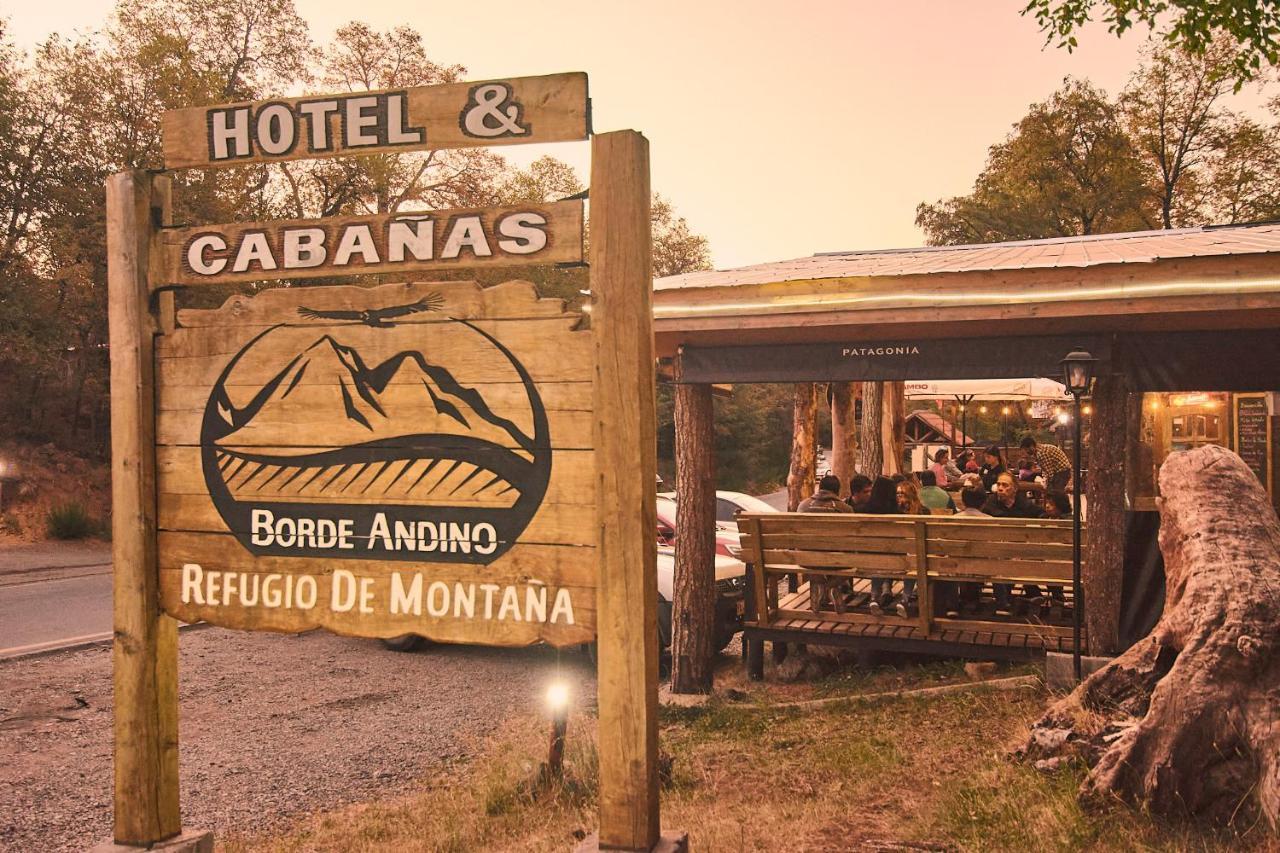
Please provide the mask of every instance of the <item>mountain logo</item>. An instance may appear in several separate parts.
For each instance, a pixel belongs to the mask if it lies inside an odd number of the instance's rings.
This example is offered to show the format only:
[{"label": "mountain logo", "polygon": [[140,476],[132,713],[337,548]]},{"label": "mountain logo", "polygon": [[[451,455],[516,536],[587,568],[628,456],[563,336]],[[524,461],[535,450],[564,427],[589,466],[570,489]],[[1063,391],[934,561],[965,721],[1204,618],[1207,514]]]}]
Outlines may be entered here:
[{"label": "mountain logo", "polygon": [[352,310],[298,309],[299,321],[271,325],[234,354],[216,380],[204,410],[200,437],[203,478],[216,510],[240,543],[254,555],[489,564],[511,548],[528,526],[545,496],[553,463],[547,413],[528,371],[498,339],[468,320],[403,321],[412,314],[441,311],[442,299],[433,294],[408,305]]}]

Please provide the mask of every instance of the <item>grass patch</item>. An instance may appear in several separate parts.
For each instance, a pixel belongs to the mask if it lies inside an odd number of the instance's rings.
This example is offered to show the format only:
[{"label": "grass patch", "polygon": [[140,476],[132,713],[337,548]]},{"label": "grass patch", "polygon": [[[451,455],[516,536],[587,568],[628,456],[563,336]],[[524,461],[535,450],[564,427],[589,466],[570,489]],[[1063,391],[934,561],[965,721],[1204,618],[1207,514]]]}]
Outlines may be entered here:
[{"label": "grass patch", "polygon": [[[664,827],[688,829],[697,850],[858,849],[888,843],[925,844],[960,850],[1268,850],[1266,834],[1221,835],[1155,822],[1120,804],[1091,814],[1082,811],[1074,796],[1085,769],[1071,766],[1049,776],[1007,760],[1007,750],[1043,710],[1044,693],[1021,690],[891,698],[872,704],[840,704],[800,710],[714,700],[703,707],[662,709],[660,751],[674,761],[661,797]],[[470,764],[412,794],[377,804],[353,807],[308,820],[279,838],[229,839],[223,849],[238,851],[565,850],[596,826],[598,773],[594,717],[578,714],[570,721],[565,782],[543,787],[534,782],[546,745],[545,721],[532,718],[513,723]],[[929,669],[912,675],[927,682],[949,672]],[[871,692],[883,692],[885,675],[877,674]]]},{"label": "grass patch", "polygon": [[62,540],[75,540],[87,538],[96,532],[97,526],[83,503],[73,500],[55,505],[49,509],[46,518],[48,535],[52,538]]}]

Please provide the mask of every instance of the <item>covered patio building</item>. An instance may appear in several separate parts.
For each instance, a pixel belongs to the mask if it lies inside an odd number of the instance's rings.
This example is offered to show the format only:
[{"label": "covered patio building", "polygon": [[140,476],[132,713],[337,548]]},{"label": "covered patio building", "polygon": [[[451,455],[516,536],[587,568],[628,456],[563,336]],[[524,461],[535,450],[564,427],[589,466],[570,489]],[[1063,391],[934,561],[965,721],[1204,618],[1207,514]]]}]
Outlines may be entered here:
[{"label": "covered patio building", "polygon": [[[1099,358],[1088,435],[1090,470],[1087,486],[1089,534],[1083,571],[1089,651],[1113,654],[1145,633],[1163,603],[1162,577],[1152,567],[1157,518],[1154,473],[1165,453],[1185,445],[1189,430],[1218,428],[1222,443],[1242,453],[1275,500],[1280,488],[1272,461],[1280,374],[1280,224],[1256,224],[960,246],[822,253],[808,258],[668,277],[655,282],[654,321],[658,355],[670,360],[676,391],[676,452],[681,511],[677,536],[689,546],[700,542],[713,520],[711,384],[727,383],[832,383],[1060,376],[1059,359],[1080,346]],[[1163,421],[1163,409],[1206,392],[1216,393],[1217,416]],[[678,556],[681,570],[711,577],[709,549],[686,546]]]}]

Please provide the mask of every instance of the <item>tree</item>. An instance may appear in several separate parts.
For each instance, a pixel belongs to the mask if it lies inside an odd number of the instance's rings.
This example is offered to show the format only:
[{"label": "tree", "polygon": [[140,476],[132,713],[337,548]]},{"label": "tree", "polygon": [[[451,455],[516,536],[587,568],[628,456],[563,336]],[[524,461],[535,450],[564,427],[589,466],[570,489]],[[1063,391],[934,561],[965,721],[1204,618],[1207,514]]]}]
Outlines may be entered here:
[{"label": "tree", "polygon": [[1045,102],[1034,104],[1005,141],[994,146],[971,194],[917,207],[916,223],[924,230],[930,244],[978,243],[1132,230],[1147,225],[1141,161],[1122,124],[1119,111],[1102,92],[1085,81],[1069,80]]},{"label": "tree", "polygon": [[1218,223],[1246,223],[1280,218],[1280,137],[1275,126],[1267,127],[1249,118],[1231,115],[1223,120],[1213,148],[1206,158],[1200,203],[1202,220]]},{"label": "tree", "polygon": [[1231,45],[1227,59],[1230,78],[1237,90],[1245,83],[1258,77],[1264,66],[1275,65],[1280,54],[1280,6],[1268,0],[1029,0],[1022,11],[1022,15],[1033,14],[1046,36],[1046,42],[1071,51],[1078,45],[1076,33],[1098,13],[1110,32],[1120,37],[1136,24],[1144,24],[1172,49],[1194,55],[1204,54],[1214,45],[1229,40]]},{"label": "tree", "polygon": [[1197,54],[1149,45],[1140,66],[1119,98],[1130,137],[1145,163],[1150,194],[1156,206],[1161,227],[1170,228],[1193,224],[1198,220],[1197,199],[1207,159],[1225,130],[1225,115],[1219,102],[1229,89],[1228,74],[1230,47],[1218,43]]},{"label": "tree", "polygon": [[651,216],[654,249],[653,259],[654,277],[658,278],[711,268],[709,242],[706,237],[693,233],[685,218],[676,215],[670,202],[660,195],[654,193],[651,204]]}]

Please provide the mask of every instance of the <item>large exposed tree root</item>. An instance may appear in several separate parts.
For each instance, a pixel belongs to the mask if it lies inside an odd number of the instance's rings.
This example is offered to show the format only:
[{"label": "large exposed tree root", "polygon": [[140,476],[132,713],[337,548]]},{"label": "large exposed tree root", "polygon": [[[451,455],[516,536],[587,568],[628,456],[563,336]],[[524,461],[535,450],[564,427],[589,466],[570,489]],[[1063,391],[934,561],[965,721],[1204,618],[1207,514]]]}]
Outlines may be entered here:
[{"label": "large exposed tree root", "polygon": [[1164,615],[1150,634],[1078,686],[1070,695],[1055,703],[1035,726],[1022,754],[1034,761],[1072,754],[1081,756],[1092,768],[1079,793],[1086,803],[1118,796],[1160,815],[1199,817],[1223,824],[1263,816],[1276,831],[1280,815],[1280,522],[1257,478],[1236,454],[1215,445],[1171,455],[1160,470],[1161,514],[1160,544],[1166,566],[1167,588]]}]

